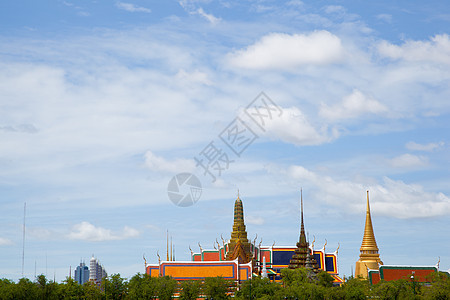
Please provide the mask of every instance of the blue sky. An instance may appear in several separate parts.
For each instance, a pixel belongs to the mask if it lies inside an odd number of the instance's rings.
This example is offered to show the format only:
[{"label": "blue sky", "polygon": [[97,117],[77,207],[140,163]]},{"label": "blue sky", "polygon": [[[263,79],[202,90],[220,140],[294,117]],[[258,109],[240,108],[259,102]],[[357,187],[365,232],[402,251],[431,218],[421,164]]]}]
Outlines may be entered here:
[{"label": "blue sky", "polygon": [[[440,257],[442,270],[450,269],[449,115],[450,111],[450,5],[444,1],[376,1],[191,1],[1,1],[0,8],[0,208],[3,216],[0,220],[0,277],[17,279],[21,277],[23,206],[27,203],[25,258],[25,276],[33,278],[35,271],[60,281],[82,260],[88,261],[93,253],[109,272],[128,277],[143,271],[143,253],[149,262],[157,261],[156,253],[164,254],[166,230],[174,237],[176,259],[189,260],[189,248],[212,248],[216,238],[229,238],[237,189],[242,197],[249,236],[262,238],[263,244],[294,245],[299,235],[299,189],[303,188],[306,228],[318,248],[326,242],[329,252],[339,247],[340,275],[349,275],[358,257],[363,232],[366,190],[370,190],[373,222],[381,257],[385,264],[435,265]],[[195,173],[203,185],[202,198],[192,207],[177,207],[168,199],[167,186],[173,175],[183,172]],[[218,136],[237,117],[244,119],[258,137],[239,157],[233,155]],[[196,166],[194,158],[212,141],[234,160],[214,182]],[[262,130],[246,117],[245,108],[263,91],[283,113],[270,119]]]}]

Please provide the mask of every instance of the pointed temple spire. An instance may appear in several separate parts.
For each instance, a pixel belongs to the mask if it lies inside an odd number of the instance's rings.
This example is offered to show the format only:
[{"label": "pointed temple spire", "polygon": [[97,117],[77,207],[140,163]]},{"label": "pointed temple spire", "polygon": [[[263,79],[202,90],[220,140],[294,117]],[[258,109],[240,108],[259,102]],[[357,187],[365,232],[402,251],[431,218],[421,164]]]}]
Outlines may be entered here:
[{"label": "pointed temple spire", "polygon": [[360,259],[356,262],[355,277],[359,277],[368,278],[368,269],[379,270],[379,265],[383,264],[379,256],[379,249],[378,249],[374,233],[371,217],[369,199],[369,191],[367,191],[367,201],[366,216],[364,233],[362,242],[360,250]]},{"label": "pointed temple spire", "polygon": [[295,250],[295,252],[292,257],[289,264],[289,268],[293,269],[301,267],[305,267],[306,265],[307,256],[309,252],[309,245],[307,241],[305,232],[303,214],[303,207],[302,188],[301,191],[301,219],[300,234],[299,241],[296,245],[297,247]]},{"label": "pointed temple spire", "polygon": [[242,201],[239,196],[239,190],[238,192],[238,196],[235,202],[234,211],[234,217],[233,230],[231,234],[231,238],[228,247],[228,251],[226,255],[226,260],[234,260],[239,257],[239,263],[247,263],[252,260],[252,255],[250,249],[250,244],[247,237],[246,227],[244,221],[243,205]]},{"label": "pointed temple spire", "polygon": [[307,241],[305,231],[304,225],[303,210],[303,203],[302,192],[302,188],[301,190],[301,227],[299,241],[301,243],[307,243]]}]

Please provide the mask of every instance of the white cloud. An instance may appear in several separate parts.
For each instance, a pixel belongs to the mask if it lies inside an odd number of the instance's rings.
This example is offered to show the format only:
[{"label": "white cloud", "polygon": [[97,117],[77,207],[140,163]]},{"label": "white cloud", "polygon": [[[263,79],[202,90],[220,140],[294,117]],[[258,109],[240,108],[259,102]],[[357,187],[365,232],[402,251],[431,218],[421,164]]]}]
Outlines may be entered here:
[{"label": "white cloud", "polygon": [[118,240],[122,240],[139,236],[139,231],[131,227],[125,226],[121,232],[114,232],[109,229],[106,229],[101,227],[97,227],[90,223],[85,221],[80,223],[73,226],[72,231],[68,235],[69,239],[83,240],[96,242],[103,241]]},{"label": "white cloud", "polygon": [[295,165],[288,168],[287,174],[301,184],[317,191],[316,201],[321,201],[348,211],[359,212],[365,210],[365,191],[370,190],[371,205],[372,209],[376,214],[389,216],[397,218],[416,218],[440,216],[450,214],[450,198],[442,193],[433,193],[424,191],[423,187],[417,184],[407,184],[400,180],[393,180],[384,176],[382,183],[378,183],[372,179],[361,182],[357,182],[346,180],[336,180],[329,176],[325,176],[307,169],[301,166]]},{"label": "white cloud", "polygon": [[211,14],[206,13],[203,9],[204,8],[200,8],[202,7],[198,8],[196,12],[201,16],[205,18],[207,20],[212,24],[217,24],[221,19],[216,17]]},{"label": "white cloud", "polygon": [[347,10],[346,11],[345,7],[338,5],[330,5],[325,7],[325,12],[329,14],[334,14],[332,13],[339,14],[345,14]]},{"label": "white cloud", "polygon": [[303,65],[314,64],[327,64],[339,62],[343,59],[344,50],[340,38],[327,31],[315,31],[309,34],[295,34],[291,35],[282,33],[272,33],[262,37],[259,41],[243,50],[237,51],[228,55],[229,60],[232,65],[240,68],[262,70],[266,69],[277,70],[293,70]]},{"label": "white cloud", "polygon": [[155,155],[150,151],[145,152],[145,165],[153,171],[162,172],[176,173],[185,172],[192,172],[195,168],[195,164],[194,160],[187,159],[183,159],[167,160],[165,158]]},{"label": "white cloud", "polygon": [[428,165],[428,160],[426,157],[422,156],[418,156],[407,153],[402,155],[401,155],[394,158],[390,160],[390,165],[396,168],[411,168],[422,167]]},{"label": "white cloud", "polygon": [[378,114],[386,112],[387,108],[382,104],[376,100],[368,97],[358,90],[355,89],[351,94],[343,98],[342,102],[336,104],[332,106],[327,105],[322,103],[320,109],[319,114],[323,117],[331,121],[334,121],[357,118],[365,114]]},{"label": "white cloud", "polygon": [[391,23],[392,21],[392,15],[388,14],[379,14],[375,17],[378,19],[383,21],[387,23]]},{"label": "white cloud", "polygon": [[203,2],[201,1],[196,1],[182,0],[178,3],[182,6],[185,11],[192,15],[199,15],[206,19],[207,20],[212,24],[214,25],[221,21],[221,19],[216,17],[212,14],[206,13],[202,7],[196,8],[197,4],[196,2]]},{"label": "white cloud", "polygon": [[245,217],[245,221],[247,224],[258,225],[263,225],[265,222],[264,218],[260,216],[247,216]]},{"label": "white cloud", "polygon": [[0,246],[4,246],[13,245],[13,242],[10,240],[5,238],[1,238],[0,236]]},{"label": "white cloud", "polygon": [[378,50],[381,55],[394,59],[402,59],[408,61],[418,61],[438,63],[450,64],[450,39],[448,34],[441,34],[430,38],[430,41],[415,41],[409,40],[399,46],[390,43],[386,41],[382,41],[378,46]]},{"label": "white cloud", "polygon": [[[279,140],[297,145],[316,145],[328,142],[338,137],[338,132],[334,130],[330,130],[326,127],[317,129],[309,122],[304,114],[296,107],[292,107],[288,108],[282,108],[282,112],[281,116],[275,116],[271,119],[267,119],[264,125],[265,131],[263,135],[275,140]],[[250,114],[256,113],[254,107],[247,110]],[[259,113],[264,113],[260,111]]]},{"label": "white cloud", "polygon": [[212,81],[209,79],[208,74],[205,73],[198,70],[196,70],[192,72],[188,72],[183,69],[181,69],[175,76],[183,82],[194,83],[198,83],[206,85],[212,85]]},{"label": "white cloud", "polygon": [[151,10],[147,8],[143,7],[137,6],[131,3],[119,2],[117,2],[116,5],[117,8],[130,12],[138,12],[151,13]]},{"label": "white cloud", "polygon": [[419,151],[425,151],[430,152],[436,150],[441,147],[444,146],[444,142],[434,143],[424,144],[420,144],[410,141],[412,142],[409,142],[405,145],[408,150]]}]

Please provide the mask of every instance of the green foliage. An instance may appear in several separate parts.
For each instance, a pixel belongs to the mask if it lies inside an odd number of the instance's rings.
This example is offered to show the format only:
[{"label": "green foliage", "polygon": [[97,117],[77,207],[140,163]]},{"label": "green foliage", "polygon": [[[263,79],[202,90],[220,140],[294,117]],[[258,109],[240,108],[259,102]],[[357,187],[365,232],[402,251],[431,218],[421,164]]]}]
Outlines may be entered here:
[{"label": "green foliage", "polygon": [[293,285],[293,284],[297,285],[299,284],[308,282],[307,270],[305,268],[291,269],[286,268],[281,270],[282,281],[285,287],[288,287]]},{"label": "green foliage", "polygon": [[120,274],[113,274],[108,278],[104,278],[102,281],[101,287],[107,299],[112,299],[116,300],[125,298],[127,294],[127,289],[128,289],[126,280],[125,279],[120,277]]},{"label": "green foliage", "polygon": [[88,281],[82,286],[83,292],[85,299],[92,300],[98,300],[102,299],[104,294],[102,292],[98,286],[95,283]]},{"label": "green foliage", "polygon": [[163,277],[159,277],[158,280],[158,299],[161,300],[167,300],[172,299],[172,298],[177,286],[177,282],[170,277],[169,276],[165,276]]},{"label": "green foliage", "polygon": [[279,284],[272,282],[267,278],[254,277],[250,280],[246,281],[241,284],[240,290],[236,292],[236,298],[241,299],[263,299],[266,295],[268,299],[269,299],[275,295],[281,288]]},{"label": "green foliage", "polygon": [[211,299],[212,298],[216,300],[228,299],[229,298],[228,294],[228,290],[231,283],[221,277],[211,277],[205,279],[203,290],[203,294],[207,297]]},{"label": "green foliage", "polygon": [[65,298],[63,299],[74,299],[72,300],[78,299],[82,299],[84,295],[83,288],[83,286],[79,285],[74,279],[67,277],[63,282],[63,284],[60,284],[58,288],[59,290],[59,295],[63,297]]},{"label": "green foliage", "polygon": [[138,300],[143,299],[151,299],[157,296],[159,287],[157,278],[153,278],[146,274],[141,274],[139,273],[132,277],[128,284],[128,294],[130,299],[134,299]]},{"label": "green foliage", "polygon": [[183,300],[196,300],[198,297],[200,293],[201,289],[200,282],[198,281],[184,281],[181,285],[180,299]]},{"label": "green foliage", "polygon": [[[395,281],[380,281],[377,285],[373,286],[373,290],[372,294],[380,299],[414,299],[414,286],[409,282],[403,279]],[[419,286],[417,283],[417,290]]]},{"label": "green foliage", "polygon": [[332,287],[333,285],[334,278],[329,274],[327,272],[320,270],[316,277],[317,282],[316,282],[319,286],[326,287]]},{"label": "green foliage", "polygon": [[425,287],[422,289],[423,293],[423,299],[442,300],[450,300],[450,278],[444,273],[440,272],[438,273],[434,273],[429,279],[431,283],[431,287]]},{"label": "green foliage", "polygon": [[343,285],[343,289],[345,293],[345,299],[356,300],[362,299],[366,299],[369,295],[369,284],[368,280],[364,279],[356,278],[351,277],[351,278],[347,280],[345,284]]},{"label": "green foliage", "polygon": [[[415,299],[450,300],[450,279],[446,273],[433,273],[427,279],[430,283],[426,284],[404,279],[393,281],[381,281],[375,285],[369,285],[368,280],[350,278],[340,287],[332,287],[332,277],[325,272],[319,272],[313,280],[304,269],[283,269],[282,273],[283,277],[283,285],[258,277],[242,282],[240,289],[235,291],[235,298],[240,300],[249,299],[277,300],[290,299],[324,299],[328,300],[365,299]],[[70,299],[75,300],[130,299],[156,299],[165,300],[172,299],[178,285],[171,277],[151,277],[146,274],[138,274],[131,278],[129,282],[118,274],[103,279],[102,284],[99,286],[90,281],[81,286],[71,278],[67,278],[61,283],[50,281],[43,275],[39,275],[34,282],[26,278],[20,279],[17,283],[7,279],[0,279],[0,300]],[[232,291],[234,291],[233,282],[225,280],[221,277],[206,278],[203,284],[199,281],[185,281],[180,284],[180,299],[196,299],[202,295],[210,299],[229,299]]]}]

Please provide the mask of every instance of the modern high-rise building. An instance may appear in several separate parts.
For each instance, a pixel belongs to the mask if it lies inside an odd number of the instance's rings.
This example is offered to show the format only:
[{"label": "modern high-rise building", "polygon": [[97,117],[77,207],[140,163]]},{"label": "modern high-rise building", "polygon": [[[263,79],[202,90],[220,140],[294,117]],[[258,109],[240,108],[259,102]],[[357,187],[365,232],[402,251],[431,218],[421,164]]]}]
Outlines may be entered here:
[{"label": "modern high-rise building", "polygon": [[75,281],[82,285],[89,280],[89,278],[90,274],[89,269],[85,264],[84,262],[81,262],[79,266],[78,265],[74,272],[74,277]]},{"label": "modern high-rise building", "polygon": [[107,277],[107,275],[106,271],[103,266],[104,265],[101,265],[97,259],[92,256],[92,258],[90,260],[89,281],[93,281],[96,283],[100,283],[102,279],[103,278]]}]

